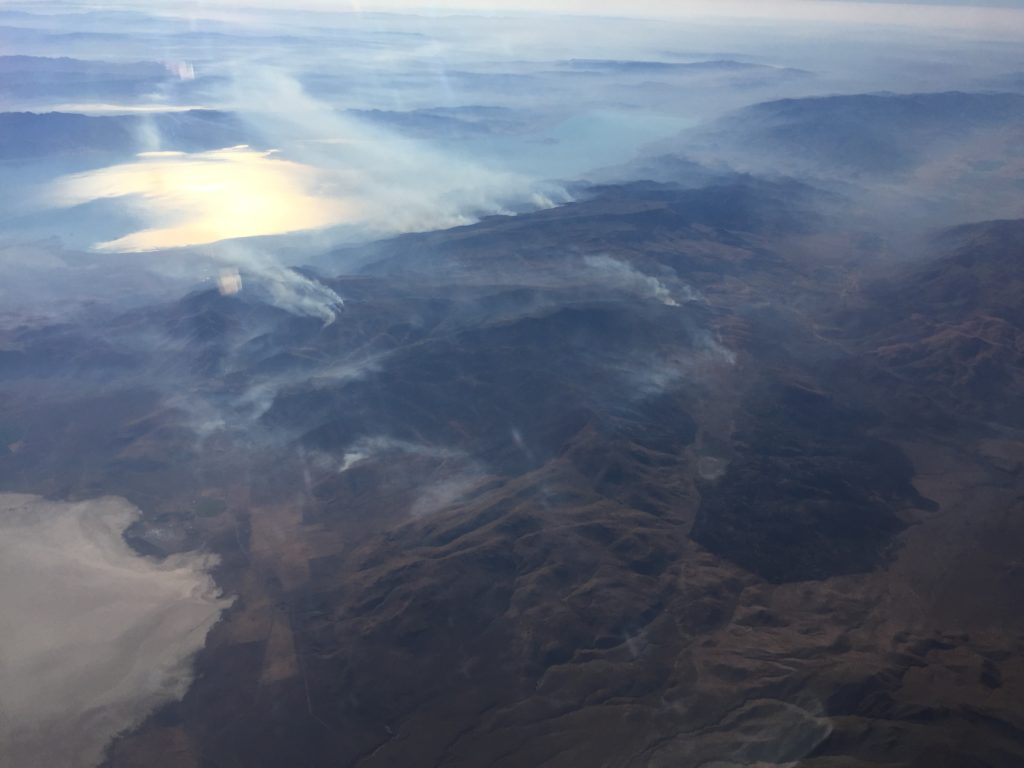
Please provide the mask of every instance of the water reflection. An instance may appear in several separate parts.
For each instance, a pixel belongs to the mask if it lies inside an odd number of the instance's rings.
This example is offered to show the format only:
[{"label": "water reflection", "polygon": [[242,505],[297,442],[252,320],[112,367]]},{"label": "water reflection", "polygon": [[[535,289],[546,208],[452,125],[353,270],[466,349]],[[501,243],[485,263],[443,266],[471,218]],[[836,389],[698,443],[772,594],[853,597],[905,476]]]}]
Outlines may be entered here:
[{"label": "water reflection", "polygon": [[203,153],[164,152],[139,154],[137,161],[63,177],[54,184],[52,203],[65,208],[101,199],[122,197],[149,227],[95,246],[100,251],[143,251],[212,243],[225,239],[276,234],[327,227],[355,219],[355,203],[325,193],[326,179],[318,169],[275,156],[274,151],[256,151],[245,145]]}]

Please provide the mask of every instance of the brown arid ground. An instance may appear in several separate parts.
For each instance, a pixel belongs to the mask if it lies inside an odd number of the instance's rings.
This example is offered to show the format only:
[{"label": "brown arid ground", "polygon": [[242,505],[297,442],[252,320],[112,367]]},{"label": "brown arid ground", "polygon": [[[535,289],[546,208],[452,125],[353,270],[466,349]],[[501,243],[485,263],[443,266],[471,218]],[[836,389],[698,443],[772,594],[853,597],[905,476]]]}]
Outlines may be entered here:
[{"label": "brown arid ground", "polygon": [[[982,340],[1007,346],[1023,323],[1009,298],[1024,289],[1019,223],[981,225],[935,256],[926,277],[894,275],[884,285],[811,255],[842,237],[805,236],[789,215],[710,224],[688,214],[695,193],[635,193],[628,207],[613,198],[387,243],[361,275],[331,281],[348,302],[334,325],[324,328],[218,295],[197,294],[132,322],[167,331],[159,362],[175,393],[123,377],[117,394],[83,394],[44,377],[5,380],[0,420],[19,447],[0,457],[2,487],[71,498],[103,492],[124,495],[147,514],[128,539],[151,556],[203,546],[221,555],[215,578],[236,601],[209,635],[186,698],[162,708],[111,745],[106,768],[349,767],[642,768],[982,768],[1024,766],[1024,560],[1024,452],[1019,353],[969,345],[937,328],[969,328],[992,316],[1003,330]],[[22,370],[36,371],[39,336],[15,332],[3,343]],[[955,295],[970,251],[975,277],[998,281],[998,290]],[[228,415],[214,431],[200,429],[199,402]],[[82,370],[112,358],[80,343]],[[760,194],[756,188],[714,193],[731,201]],[[256,394],[271,390],[265,409],[249,410]],[[608,275],[631,275],[629,284],[608,285]]]}]

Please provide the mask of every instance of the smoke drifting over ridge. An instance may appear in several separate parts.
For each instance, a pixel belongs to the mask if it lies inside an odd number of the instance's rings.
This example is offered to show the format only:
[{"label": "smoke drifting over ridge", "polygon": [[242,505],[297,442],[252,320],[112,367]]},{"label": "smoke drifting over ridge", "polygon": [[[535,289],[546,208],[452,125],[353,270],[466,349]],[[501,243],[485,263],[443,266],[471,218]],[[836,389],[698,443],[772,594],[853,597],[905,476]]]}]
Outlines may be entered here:
[{"label": "smoke drifting over ridge", "polygon": [[[93,154],[85,165],[47,161],[49,178],[12,164],[6,232],[30,243],[40,234],[59,234],[71,250],[152,251],[131,262],[136,270],[198,282],[225,266],[256,273],[301,263],[341,243],[356,243],[389,235],[464,225],[488,215],[543,208],[570,200],[565,184],[546,177],[621,162],[648,140],[668,139],[683,123],[704,121],[757,101],[814,94],[868,91],[892,86],[892,71],[899,67],[902,87],[929,90],[944,82],[962,86],[1011,71],[1013,56],[997,45],[983,57],[964,57],[971,40],[937,36],[900,55],[880,48],[895,30],[852,23],[823,28],[838,41],[828,62],[801,35],[799,13],[783,24],[784,13],[760,33],[707,17],[694,24],[624,19],[612,24],[589,13],[575,19],[476,15],[463,17],[292,12],[286,17],[293,34],[280,34],[281,12],[255,11],[239,29],[236,2],[203,13],[167,6],[159,18],[140,13],[109,17],[84,7],[74,49],[58,35],[63,15],[39,21],[13,12],[9,22],[33,31],[19,43],[32,56],[75,55],[102,58],[100,33],[124,37],[118,56],[140,59],[153,55],[132,36],[144,29],[162,44],[160,61],[130,71],[123,65],[88,61],[77,93],[46,77],[48,58],[12,57],[11,66],[39,90],[28,103],[24,86],[11,92],[11,109],[62,107],[113,104],[106,117],[62,116],[109,121],[102,130],[125,130],[136,142],[99,141],[122,154]],[[333,298],[309,284],[295,290],[313,298],[313,309],[291,295],[295,280],[278,270],[282,306],[329,320]],[[248,244],[222,264],[211,242],[247,238]],[[735,169],[780,170],[769,151],[755,166],[726,152]],[[74,288],[57,269],[48,288],[74,299]],[[716,158],[683,140],[672,148],[699,161]],[[104,66],[123,78],[122,94],[102,84]],[[211,146],[198,140],[197,124],[225,141]],[[63,144],[95,139],[92,122]],[[230,43],[211,51],[206,33],[220,34]],[[24,188],[38,203],[30,212],[20,203]],[[926,178],[903,196],[934,187]],[[788,39],[785,56],[771,40]],[[10,135],[11,147],[30,138]],[[955,60],[957,69],[934,63]],[[57,222],[48,232],[38,222]]]},{"label": "smoke drifting over ridge", "polygon": [[387,235],[470,224],[481,216],[552,206],[569,198],[559,185],[539,182],[520,174],[488,168],[474,161],[346,115],[305,93],[293,76],[271,68],[240,69],[229,90],[230,105],[261,148],[242,145],[206,152],[180,152],[174,136],[162,136],[158,124],[147,122],[147,151],[126,163],[92,169],[58,178],[36,196],[35,207],[41,212],[51,208],[68,209],[68,216],[103,201],[117,202],[139,222],[133,231],[89,244],[93,250],[112,253],[152,252],[138,257],[138,268],[171,275],[192,270],[207,255],[218,265],[236,268],[260,279],[271,302],[287,311],[331,321],[340,298],[310,277],[297,274],[276,254],[279,239],[265,245],[259,239],[296,232],[314,233],[318,249],[339,242],[357,242]]},{"label": "smoke drifting over ridge", "polygon": [[[966,214],[958,199],[986,188],[973,207],[1018,204],[1020,143],[997,103],[991,132],[964,148],[960,130],[980,118],[979,101],[954,90],[922,124],[921,95],[1021,70],[1019,51],[978,41],[859,26],[808,28],[781,17],[766,25],[543,16],[227,13],[217,19],[105,13],[82,5],[82,15],[0,14],[0,22],[25,29],[12,44],[30,60],[0,62],[40,88],[0,86],[12,110],[70,105],[92,114],[0,116],[0,153],[10,186],[0,192],[0,298],[0,471],[13,488],[75,499],[112,492],[144,507],[145,551],[175,552],[204,543],[221,554],[218,580],[239,599],[203,655],[203,673],[173,726],[205,762],[276,766],[294,761],[294,734],[321,764],[357,764],[381,738],[381,764],[437,763],[400,724],[479,699],[465,693],[495,664],[516,674],[485,693],[527,692],[525,715],[581,693],[563,672],[608,691],[617,656],[647,665],[690,634],[682,607],[703,604],[744,655],[757,632],[831,660],[846,651],[821,633],[779,620],[736,599],[757,571],[737,577],[723,543],[779,544],[776,568],[807,566],[794,552],[824,552],[814,568],[850,535],[828,530],[833,503],[805,520],[815,540],[787,535],[801,493],[875,482],[856,462],[888,457],[870,447],[836,466],[809,433],[847,417],[829,404],[846,395],[822,377],[847,346],[828,342],[836,274],[893,251],[880,219],[916,238],[928,223]],[[71,744],[92,763],[103,739],[188,686],[188,655],[223,608],[200,555],[137,559],[119,537],[135,513],[114,499],[67,505],[16,496],[0,526],[14,552],[0,594],[4,615],[28,615],[22,580],[88,566],[95,579],[62,579],[32,627],[14,632],[5,687],[17,694],[40,667],[30,632],[90,627],[89,602],[66,591],[88,581],[93,599],[137,578],[150,609],[111,617],[97,643],[130,661],[123,686],[97,677],[114,665],[88,642],[52,668],[87,693],[53,685],[6,708],[33,725],[11,736],[22,763],[60,763]],[[660,758],[705,764],[806,755],[833,727],[823,712],[787,698],[807,685],[803,662],[732,668],[710,642],[697,686],[673,677],[682,667],[620,669],[625,703],[644,685],[666,713]],[[58,54],[95,59],[113,51],[121,61],[160,56],[112,84],[46,79]],[[702,552],[686,538],[706,494],[721,493],[722,527]],[[958,151],[890,175],[957,113],[966,119],[944,133]],[[118,694],[88,738],[79,732],[90,682]],[[472,650],[503,622],[506,585],[547,615],[512,614],[506,639]],[[693,753],[709,731],[692,727],[712,701],[723,703],[721,747]],[[331,745],[311,745],[298,721],[354,728]],[[741,678],[770,687],[782,667],[779,704],[751,704]],[[750,401],[779,378],[786,409]],[[452,686],[426,706],[400,711],[430,686]],[[390,684],[396,709],[362,715]],[[780,452],[777,465],[743,460],[751,449]],[[195,623],[174,621],[173,597],[195,611]],[[69,731],[49,744],[39,734],[52,719]],[[37,322],[34,305],[62,314],[61,324]],[[350,647],[335,637],[366,617]],[[831,443],[856,445],[859,432],[839,431]],[[749,735],[758,756],[735,747],[737,733]],[[490,718],[470,710],[456,733]],[[157,686],[138,669],[165,669]],[[358,658],[360,643],[387,655]],[[247,653],[258,674],[234,664]]]},{"label": "smoke drifting over ridge", "polygon": [[230,90],[230,106],[261,140],[262,148],[240,146],[199,153],[181,152],[172,137],[159,136],[159,127],[152,124],[153,144],[162,149],[140,154],[136,162],[87,171],[57,180],[43,204],[68,208],[104,198],[125,197],[148,227],[93,246],[102,251],[148,251],[340,226],[336,239],[358,240],[410,231],[438,229],[469,223],[484,214],[509,212],[514,204],[547,207],[567,198],[565,192],[550,184],[546,189],[523,175],[491,170],[471,161],[344,114],[306,94],[295,78],[274,69],[241,70]]},{"label": "smoke drifting over ridge", "polygon": [[668,306],[678,306],[682,303],[701,300],[699,294],[687,285],[683,285],[676,290],[679,294],[678,300],[672,290],[657,278],[640,272],[628,264],[608,256],[584,256],[584,262],[588,268],[598,273],[610,284],[654,299]]}]

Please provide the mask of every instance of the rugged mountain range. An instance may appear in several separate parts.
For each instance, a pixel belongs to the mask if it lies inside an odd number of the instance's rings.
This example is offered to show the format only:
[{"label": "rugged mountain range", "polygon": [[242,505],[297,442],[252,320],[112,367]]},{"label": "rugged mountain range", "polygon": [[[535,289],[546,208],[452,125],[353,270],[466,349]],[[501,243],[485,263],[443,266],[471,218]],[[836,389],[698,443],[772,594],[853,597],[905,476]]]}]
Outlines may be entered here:
[{"label": "rugged mountain range", "polygon": [[0,341],[1,485],[67,499],[116,492],[145,510],[129,537],[137,549],[157,556],[202,545],[222,556],[217,579],[238,600],[208,639],[193,689],[112,745],[108,766],[751,766],[1009,766],[1024,761],[1023,625],[1015,603],[1024,579],[1019,553],[1024,444],[1020,429],[1022,221],[986,222],[949,231],[919,259],[863,275],[858,264],[869,244],[828,217],[835,199],[811,185],[727,175],[706,187],[644,182],[595,187],[570,205],[335,253],[304,274],[344,298],[333,323],[289,314],[262,301],[257,275],[234,297],[208,291],[84,324],[8,328]]},{"label": "rugged mountain range", "polygon": [[0,160],[13,161],[59,156],[89,157],[96,153],[125,159],[139,152],[161,149],[147,139],[147,132],[157,132],[165,146],[174,146],[183,151],[211,150],[241,144],[250,135],[235,115],[211,110],[191,110],[183,112],[164,113],[149,115],[87,115],[57,112],[0,112]]},{"label": "rugged mountain range", "polygon": [[907,174],[922,165],[944,156],[971,150],[971,142],[986,142],[989,148],[1008,130],[1016,141],[1024,116],[1024,96],[1015,93],[983,92],[942,92],[902,94],[890,93],[839,95],[769,101],[733,112],[703,131],[713,147],[742,147],[742,152],[772,160],[787,158],[806,171],[813,168],[852,177],[883,177]]}]

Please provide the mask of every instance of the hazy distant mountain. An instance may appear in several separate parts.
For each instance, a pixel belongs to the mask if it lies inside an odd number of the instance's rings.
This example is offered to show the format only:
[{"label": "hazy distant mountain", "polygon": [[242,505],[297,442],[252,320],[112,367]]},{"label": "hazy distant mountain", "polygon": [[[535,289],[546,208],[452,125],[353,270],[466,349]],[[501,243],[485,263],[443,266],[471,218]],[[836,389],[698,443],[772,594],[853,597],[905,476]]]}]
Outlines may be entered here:
[{"label": "hazy distant mountain", "polygon": [[352,110],[348,113],[356,117],[386,126],[412,136],[439,139],[452,139],[485,135],[498,135],[525,131],[533,126],[534,117],[528,113],[522,113],[508,108],[466,105],[458,107],[442,107],[404,111],[379,110]]},{"label": "hazy distant mountain", "polygon": [[783,167],[811,172],[883,175],[903,173],[941,154],[954,154],[981,132],[1003,130],[1018,137],[1024,125],[1024,96],[1018,94],[949,92],[910,94],[859,94],[782,100],[757,104],[726,117],[706,132],[709,146],[727,159],[732,154],[742,162],[775,161]]},{"label": "hazy distant mountain", "polygon": [[727,59],[687,62],[598,59],[572,59],[562,63],[569,69],[587,72],[613,72],[643,74],[697,74],[749,72],[754,71],[782,76],[810,76],[809,72],[797,69],[770,66],[762,64]]},{"label": "hazy distant mountain", "polygon": [[192,151],[209,150],[242,144],[251,139],[251,133],[233,114],[208,110],[191,110],[186,112],[139,115],[95,116],[53,112],[40,114],[28,112],[0,113],[0,160],[19,161],[61,155],[68,156],[85,153],[110,153],[124,156],[143,151],[163,150]]},{"label": "hazy distant mountain", "polygon": [[[102,81],[111,82],[141,80],[151,80],[171,76],[167,67],[157,62],[111,62],[75,59],[66,57],[54,58],[31,56],[0,56],[0,72],[12,78],[30,79],[35,78],[52,78],[69,87],[95,83]],[[9,86],[15,83],[8,81],[5,85]]]},{"label": "hazy distant mountain", "polygon": [[160,87],[172,82],[176,77],[166,66],[157,62],[145,62],[117,63],[66,58],[49,58],[30,56],[0,56],[0,103],[47,103],[102,101],[131,101],[152,94]]}]

